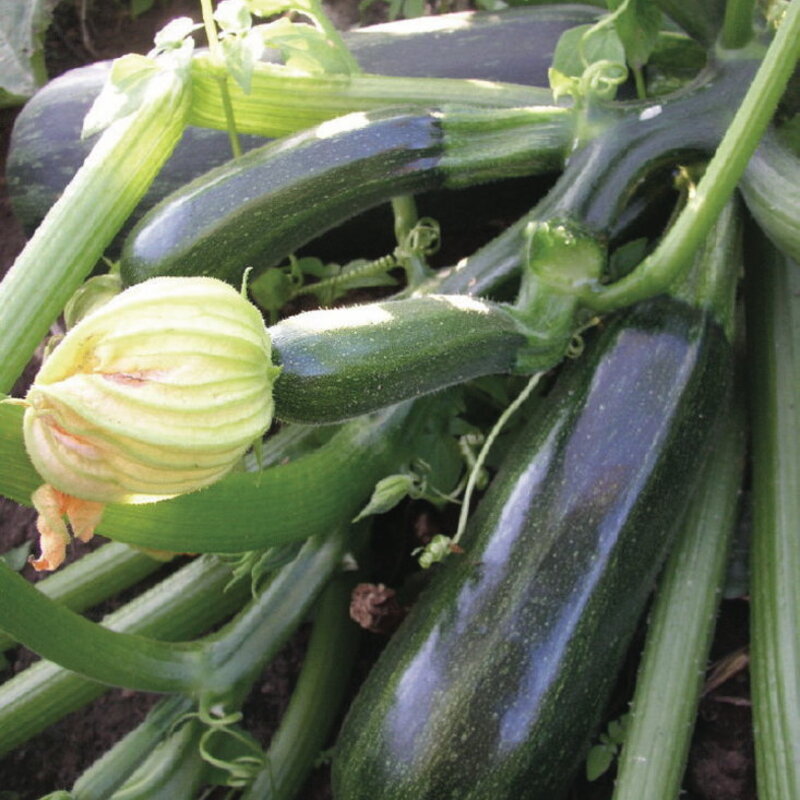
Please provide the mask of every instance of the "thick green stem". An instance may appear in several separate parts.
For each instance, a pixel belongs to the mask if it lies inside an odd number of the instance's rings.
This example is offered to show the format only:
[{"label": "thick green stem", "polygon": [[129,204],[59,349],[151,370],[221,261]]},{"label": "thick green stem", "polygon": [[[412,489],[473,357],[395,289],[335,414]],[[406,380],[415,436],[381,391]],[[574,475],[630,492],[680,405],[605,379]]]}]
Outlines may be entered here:
[{"label": "thick green stem", "polygon": [[[36,588],[48,597],[66,607],[79,612],[91,607],[135,584],[160,568],[163,564],[144,553],[119,543],[109,543],[37,583]],[[0,633],[0,652],[14,645],[16,641]]]},{"label": "thick green stem", "polygon": [[188,80],[180,72],[165,70],[154,81],[151,95],[137,111],[113,123],[102,135],[59,199],[52,207],[0,285],[0,393],[9,391],[68,300],[96,265],[104,251],[144,194],[183,133],[190,104]]},{"label": "thick green stem", "polygon": [[199,649],[184,648],[132,634],[123,634],[100,626],[49,600],[21,577],[0,563],[0,594],[3,598],[3,613],[0,625],[5,632],[42,656],[102,683],[159,692],[181,691],[201,682],[202,666]]},{"label": "thick green stem", "polygon": [[627,276],[609,286],[590,289],[582,294],[582,299],[592,310],[604,312],[627,305],[657,293],[676,281],[691,262],[693,253],[705,237],[725,204],[731,196],[772,116],[800,54],[800,0],[792,0],[783,21],[727,131],[696,188],[675,223],[665,235],[655,251]]},{"label": "thick green stem", "polygon": [[800,518],[800,324],[800,267],[779,254],[756,230],[752,230],[747,287],[749,356],[751,399],[753,495],[753,531],[750,574],[751,620],[751,675],[758,795],[761,800],[781,800],[800,796],[800,580],[800,538],[797,531]]},{"label": "thick green stem", "polygon": [[[238,157],[243,154],[236,127],[235,116],[228,88],[228,73],[221,65],[217,70],[217,78],[222,106],[226,122],[226,127],[233,157]],[[218,63],[223,60],[212,9],[211,0],[201,0],[203,23],[208,42],[211,59]]]},{"label": "thick green stem", "polygon": [[74,800],[107,800],[140,766],[142,762],[167,735],[178,720],[193,709],[193,701],[188,697],[176,695],[164,699],[149,713],[145,721],[111,748],[85,772],[81,775],[70,792]]},{"label": "thick green stem", "polygon": [[[231,570],[210,555],[196,560],[142,595],[105,618],[103,624],[120,632],[133,633],[169,640],[187,639],[203,633],[242,606],[249,596],[249,584],[242,580],[228,587],[231,582]],[[68,714],[88,703],[105,692],[107,687],[90,680],[49,661],[40,661],[0,685],[0,756]]]},{"label": "thick green stem", "polygon": [[356,651],[359,630],[346,613],[353,581],[345,575],[330,583],[321,597],[315,618],[312,636],[303,663],[303,668],[286,712],[277,731],[271,741],[265,765],[241,800],[290,800],[296,797],[326,742],[346,688]]},{"label": "thick green stem", "polygon": [[52,602],[6,566],[0,564],[0,594],[4,597],[3,615],[0,624],[5,631],[42,656],[96,681],[127,688],[158,692],[214,693],[224,696],[236,682],[240,681],[277,650],[296,626],[342,555],[344,535],[335,533],[323,538],[309,540],[298,555],[238,617],[219,633],[202,642],[167,643],[139,635],[116,632],[100,626]]},{"label": "thick green stem", "polygon": [[660,580],[656,599],[649,621],[647,638],[619,764],[613,800],[673,800],[681,794],[681,785],[714,627],[715,616],[724,577],[728,545],[735,527],[744,460],[745,429],[743,408],[739,407],[724,420],[703,474],[703,481],[694,493],[679,539]]},{"label": "thick green stem", "polygon": [[[278,138],[350,112],[363,111],[392,105],[437,106],[447,103],[486,107],[515,107],[548,106],[553,102],[549,89],[486,81],[438,78],[406,78],[364,74],[311,76],[287,74],[283,68],[261,62],[257,67],[252,80],[252,91],[246,95],[236,84],[229,87],[239,132]],[[224,130],[226,126],[219,90],[210,56],[198,54],[192,62],[192,103],[189,124]]]},{"label": "thick green stem", "polygon": [[224,695],[230,691],[230,687],[245,679],[262,665],[270,660],[304,618],[319,592],[334,572],[350,540],[344,529],[324,537],[309,540],[294,560],[281,569],[265,590],[238,616],[217,634],[203,642],[205,666],[202,691]]},{"label": "thick green stem", "polygon": [[723,25],[721,35],[720,43],[723,48],[733,50],[741,48],[748,44],[754,34],[754,14],[756,5],[755,0],[727,0]]},{"label": "thick green stem", "polygon": [[199,748],[204,731],[202,723],[196,719],[190,719],[157,745],[134,773],[108,800],[194,800],[202,786],[208,766],[202,758]]},{"label": "thick green stem", "polygon": [[[152,504],[107,506],[98,532],[116,540],[143,547],[178,552],[208,552],[227,553],[261,549],[290,541],[301,541],[315,534],[322,534],[355,515],[380,478],[393,473],[413,452],[416,434],[435,411],[435,400],[406,404],[348,423],[325,444],[312,452],[261,472],[250,473],[235,471],[208,489]],[[30,506],[30,495],[42,482],[29,461],[22,440],[20,407],[0,404],[0,492],[14,501]]]}]

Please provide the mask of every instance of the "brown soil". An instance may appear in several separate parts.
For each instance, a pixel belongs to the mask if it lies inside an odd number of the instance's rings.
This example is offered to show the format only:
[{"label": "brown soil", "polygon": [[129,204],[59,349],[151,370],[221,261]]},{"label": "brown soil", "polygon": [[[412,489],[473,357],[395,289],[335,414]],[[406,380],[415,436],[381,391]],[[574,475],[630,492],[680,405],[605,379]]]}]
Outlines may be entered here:
[{"label": "brown soil", "polygon": [[[81,772],[143,718],[155,698],[141,693],[113,690],[83,710],[71,714],[0,761],[0,799],[5,800],[30,800],[57,789],[68,788]],[[685,797],[691,800],[755,800],[747,676],[745,667],[703,699],[687,773]],[[74,66],[132,51],[145,52],[151,47],[152,35],[165,21],[181,14],[197,15],[197,0],[157,0],[153,9],[135,21],[126,14],[126,4],[115,0],[93,0],[84,30],[77,15],[78,3],[62,3],[48,37],[48,65],[52,77]],[[261,677],[245,709],[249,729],[261,741],[267,743],[286,705],[303,658],[305,634],[302,630]],[[12,109],[0,111],[0,274],[4,273],[24,244],[24,236],[9,207],[2,175],[8,138],[15,113]],[[747,603],[741,599],[723,603],[713,658],[722,658],[747,644]],[[0,498],[0,553],[35,538],[32,512]],[[443,258],[450,259],[473,250],[477,239],[486,239],[500,223],[491,219],[486,230],[462,229],[462,237]],[[591,784],[579,780],[570,796],[574,800],[600,800],[610,797],[611,775]],[[330,796],[325,767],[318,769],[301,794],[301,800],[324,800]],[[0,669],[0,680],[5,680],[29,664],[35,657],[21,648],[8,654],[8,664]],[[354,0],[334,0],[331,12],[342,27],[353,23],[358,19]],[[382,644],[380,637],[371,633],[358,673],[363,675]],[[635,673],[634,661],[621,683],[618,715],[623,712]],[[30,380],[33,365],[14,393],[23,393],[26,380]],[[79,557],[87,548],[77,544],[70,557]],[[119,599],[96,612],[107,613]],[[26,577],[36,578],[27,568]],[[414,526],[406,514],[406,525]]]}]

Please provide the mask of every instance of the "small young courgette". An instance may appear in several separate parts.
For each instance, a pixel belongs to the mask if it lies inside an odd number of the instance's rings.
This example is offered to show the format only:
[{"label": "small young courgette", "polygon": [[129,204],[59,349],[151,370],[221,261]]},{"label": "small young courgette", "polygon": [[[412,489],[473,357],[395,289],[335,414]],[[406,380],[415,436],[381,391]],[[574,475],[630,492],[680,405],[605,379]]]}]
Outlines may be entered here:
[{"label": "small young courgette", "polygon": [[[340,736],[333,765],[334,796],[339,800],[551,800],[563,794],[598,722],[675,527],[676,513],[690,492],[716,414],[729,385],[732,349],[727,331],[705,301],[701,306],[663,294],[614,319],[581,359],[569,367],[516,442],[469,526],[462,555],[451,555],[383,653],[352,706]],[[728,321],[731,303],[727,299],[718,307]]]},{"label": "small young courgette", "polygon": [[273,388],[276,415],[283,420],[315,424],[339,421],[486,374],[513,372],[518,355],[527,342],[517,323],[504,307],[487,301],[455,295],[431,296],[328,310],[312,311],[286,318],[270,329],[274,358],[283,368]]}]

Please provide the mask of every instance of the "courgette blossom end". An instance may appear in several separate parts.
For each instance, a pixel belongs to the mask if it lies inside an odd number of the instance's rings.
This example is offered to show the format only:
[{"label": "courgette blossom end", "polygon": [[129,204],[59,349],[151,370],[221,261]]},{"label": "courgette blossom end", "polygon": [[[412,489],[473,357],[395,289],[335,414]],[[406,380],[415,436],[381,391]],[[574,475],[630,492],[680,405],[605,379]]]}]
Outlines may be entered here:
[{"label": "courgette blossom end", "polygon": [[259,311],[232,286],[211,277],[160,277],[132,286],[86,316],[61,340],[46,359],[27,394],[23,426],[25,445],[32,463],[46,483],[32,497],[38,512],[43,557],[32,563],[40,569],[53,569],[61,563],[68,535],[62,517],[68,518],[76,537],[90,539],[105,503],[146,503],[166,499],[207,487],[229,473],[253,442],[265,434],[273,417],[272,386],[280,370],[272,364],[270,337]]}]

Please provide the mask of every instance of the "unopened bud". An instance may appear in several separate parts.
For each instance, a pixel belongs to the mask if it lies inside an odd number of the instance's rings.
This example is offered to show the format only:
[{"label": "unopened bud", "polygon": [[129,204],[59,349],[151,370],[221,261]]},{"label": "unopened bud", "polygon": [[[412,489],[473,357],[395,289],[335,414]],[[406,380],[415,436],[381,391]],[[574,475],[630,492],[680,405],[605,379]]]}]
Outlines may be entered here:
[{"label": "unopened bud", "polygon": [[271,362],[270,337],[258,310],[231,286],[213,278],[159,277],[129,288],[87,315],[69,331],[45,361],[27,395],[24,422],[25,445],[33,463],[44,480],[61,493],[93,502],[141,503],[155,501],[200,489],[218,480],[233,467],[255,439],[263,435],[272,421],[272,385],[279,371]]}]

